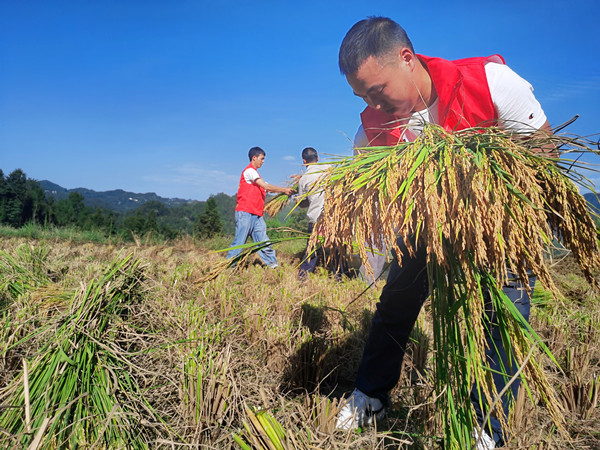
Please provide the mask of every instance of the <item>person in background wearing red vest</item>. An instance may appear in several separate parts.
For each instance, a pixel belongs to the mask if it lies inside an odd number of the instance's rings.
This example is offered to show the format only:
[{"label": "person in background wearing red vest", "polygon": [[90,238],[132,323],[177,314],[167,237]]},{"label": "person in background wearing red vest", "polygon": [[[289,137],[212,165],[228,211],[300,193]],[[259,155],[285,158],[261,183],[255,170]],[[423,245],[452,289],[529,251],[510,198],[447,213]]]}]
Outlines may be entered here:
[{"label": "person in background wearing red vest", "polygon": [[[361,120],[369,145],[396,145],[400,140],[411,141],[419,135],[425,122],[438,124],[448,130],[457,130],[477,126],[500,126],[519,134],[552,133],[551,128],[530,84],[505,65],[499,55],[453,61],[417,55],[404,29],[390,18],[370,17],[357,23],[348,31],[340,47],[339,66],[356,95],[364,100],[368,105],[361,115]],[[428,293],[425,247],[420,245],[412,258],[404,251],[401,265],[394,259],[374,315],[358,372],[354,391],[346,401],[338,417],[337,428],[348,429],[366,426],[383,417],[389,402],[388,393],[398,382],[407,341]],[[511,367],[516,371],[516,364],[509,365],[501,340],[493,327],[488,338],[488,356],[492,368]],[[477,443],[477,449],[487,449],[504,445],[503,429],[497,419],[493,418]],[[520,281],[516,281],[503,289],[527,321],[529,316],[530,300]],[[486,415],[485,404],[474,388],[471,396],[480,425]],[[511,400],[516,397],[519,382],[510,385],[509,394],[503,397],[503,407],[507,413]],[[505,385],[504,376],[498,374],[493,377],[499,393]],[[557,158],[555,148],[538,149]],[[401,250],[407,249],[403,242],[398,243]],[[532,276],[529,281],[532,288],[536,279]]]},{"label": "person in background wearing red vest", "polygon": [[[266,154],[264,150],[259,147],[254,147],[249,150],[248,156],[251,163],[242,171],[237,196],[237,205],[235,211],[235,237],[230,247],[240,246],[246,243],[248,236],[251,236],[254,242],[261,242],[268,241],[267,228],[263,216],[266,192],[284,193],[289,196],[294,192],[291,188],[274,186],[264,181],[257,172],[264,162]],[[269,245],[258,251],[261,260],[269,267],[275,269],[278,265],[275,252]],[[239,248],[228,251],[228,258],[232,258],[240,254],[243,249]]]}]

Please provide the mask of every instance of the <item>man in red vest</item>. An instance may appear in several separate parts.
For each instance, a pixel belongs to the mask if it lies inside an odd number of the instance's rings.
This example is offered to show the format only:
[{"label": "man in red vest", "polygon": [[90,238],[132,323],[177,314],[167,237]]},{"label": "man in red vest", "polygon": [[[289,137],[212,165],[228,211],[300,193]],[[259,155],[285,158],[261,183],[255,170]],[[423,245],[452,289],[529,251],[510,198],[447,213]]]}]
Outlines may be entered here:
[{"label": "man in red vest", "polygon": [[[551,128],[530,84],[506,66],[500,55],[451,61],[416,54],[404,29],[394,21],[381,17],[371,17],[355,24],[344,37],[339,54],[339,67],[356,95],[362,98],[368,105],[360,116],[367,145],[394,145],[401,141],[412,141],[419,135],[425,122],[438,124],[448,130],[457,130],[478,126],[500,126],[518,134],[551,133]],[[345,404],[338,418],[338,428],[349,429],[371,424],[382,417],[389,402],[388,392],[397,384],[407,341],[428,293],[425,246],[419,246],[416,255],[411,258],[403,251],[401,266],[394,260],[373,319],[356,380],[356,388]],[[529,316],[530,300],[520,280],[503,289],[527,321]],[[477,443],[477,448],[493,448],[504,444],[504,436],[499,421],[494,418],[485,428],[487,434]],[[506,353],[494,330],[487,339],[491,349],[488,356],[492,368],[509,367]],[[487,411],[485,403],[473,389],[472,399],[480,425]],[[512,395],[505,395],[503,406],[507,412],[511,399],[516,397],[519,382],[511,384]],[[505,386],[505,377],[500,374],[494,377],[498,392]],[[556,157],[556,150],[550,146],[539,150]],[[403,243],[399,242],[400,249],[407,249]],[[529,281],[532,288],[535,281],[533,277]]]},{"label": "man in red vest", "polygon": [[[243,171],[241,175],[237,195],[237,203],[235,211],[235,219],[236,225],[235,236],[231,248],[245,244],[248,236],[251,236],[254,242],[264,242],[269,241],[266,224],[263,217],[263,213],[266,195],[266,191],[280,193],[284,193],[289,196],[293,191],[288,187],[280,187],[269,184],[261,178],[257,171],[263,164],[267,153],[259,147],[254,147],[249,150],[248,156],[251,163]],[[268,267],[274,268],[278,267],[275,251],[268,245],[257,252],[261,259]],[[228,251],[228,258],[232,258],[240,254],[242,249],[238,248]]]}]

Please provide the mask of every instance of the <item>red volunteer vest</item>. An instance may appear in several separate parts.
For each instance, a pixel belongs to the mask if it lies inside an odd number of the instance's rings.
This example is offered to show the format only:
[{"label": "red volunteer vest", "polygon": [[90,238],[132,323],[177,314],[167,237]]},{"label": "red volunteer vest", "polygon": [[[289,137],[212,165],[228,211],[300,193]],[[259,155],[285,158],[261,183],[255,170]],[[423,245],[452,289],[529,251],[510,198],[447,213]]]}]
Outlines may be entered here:
[{"label": "red volunteer vest", "polygon": [[[461,59],[453,61],[417,55],[425,65],[430,75],[438,97],[438,104],[439,124],[448,131],[457,130],[478,126],[491,126],[496,125],[498,116],[492,101],[484,66],[487,61],[505,64],[504,59],[499,55]],[[403,128],[398,122],[398,117],[386,113],[368,106],[361,115],[362,124],[370,146],[389,146],[396,145],[401,139]]]},{"label": "red volunteer vest", "polygon": [[266,194],[266,190],[254,183],[248,184],[244,177],[245,170],[249,168],[254,168],[251,163],[242,171],[237,196],[237,204],[235,210],[247,212],[259,216],[263,215]]}]

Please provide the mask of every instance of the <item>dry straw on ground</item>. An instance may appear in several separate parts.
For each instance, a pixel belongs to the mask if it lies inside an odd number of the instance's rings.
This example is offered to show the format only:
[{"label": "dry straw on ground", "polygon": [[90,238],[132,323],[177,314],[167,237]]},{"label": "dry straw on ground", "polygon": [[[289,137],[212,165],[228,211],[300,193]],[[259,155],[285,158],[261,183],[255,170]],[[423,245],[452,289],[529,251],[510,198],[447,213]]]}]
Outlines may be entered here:
[{"label": "dry straw on ground", "polygon": [[[208,242],[180,240],[164,245],[118,246],[64,241],[8,238],[0,240],[0,301],[3,313],[0,323],[0,393],[28,379],[31,394],[35,372],[44,368],[33,364],[43,347],[57,345],[52,326],[69,320],[71,300],[80,299],[87,286],[96,285],[114,260],[133,252],[142,262],[143,279],[136,289],[144,297],[128,305],[128,313],[114,319],[116,334],[107,335],[112,349],[126,365],[119,375],[128,376],[140,389],[137,399],[110,384],[110,400],[133,400],[123,406],[140,406],[134,414],[126,416],[117,407],[115,418],[130,418],[124,425],[93,413],[86,419],[92,426],[73,438],[84,449],[92,446],[89,435],[134,432],[142,440],[141,448],[237,448],[234,435],[248,443],[265,438],[266,427],[245,429],[253,421],[246,407],[283,426],[286,445],[302,442],[309,448],[346,449],[440,448],[443,431],[435,419],[435,386],[433,382],[430,309],[427,303],[408,349],[402,379],[392,394],[393,403],[386,420],[376,428],[350,433],[333,430],[339,395],[351,392],[378,289],[369,289],[355,302],[366,286],[357,278],[338,283],[319,270],[300,285],[296,279],[298,255],[278,246],[279,270],[274,271],[253,263],[200,285],[194,282],[221,259],[208,250],[228,244],[230,238]],[[574,273],[569,260],[551,268],[555,283],[567,298],[561,302],[536,300],[533,324],[561,363],[565,361],[563,373],[549,364],[544,369],[559,392],[569,423],[569,441],[557,434],[545,409],[522,400],[511,421],[515,430],[509,448],[597,448],[600,411],[596,397],[600,362],[598,298],[583,288],[584,279]],[[43,417],[31,411],[31,432],[27,432],[23,397],[13,400],[0,400],[0,413],[14,408],[21,419],[22,431],[7,430],[7,423],[0,420],[0,448],[35,448],[34,438],[40,436],[39,448],[58,447]],[[53,421],[64,400],[47,397],[47,411]],[[78,347],[62,346],[69,358],[78,353]],[[102,448],[121,448],[103,439]],[[23,358],[29,362],[28,376],[23,373]],[[93,324],[81,322],[81,329],[94,330]],[[90,398],[69,397],[65,404]],[[30,405],[39,400],[30,394]],[[145,409],[142,404],[151,404],[154,410]]]}]

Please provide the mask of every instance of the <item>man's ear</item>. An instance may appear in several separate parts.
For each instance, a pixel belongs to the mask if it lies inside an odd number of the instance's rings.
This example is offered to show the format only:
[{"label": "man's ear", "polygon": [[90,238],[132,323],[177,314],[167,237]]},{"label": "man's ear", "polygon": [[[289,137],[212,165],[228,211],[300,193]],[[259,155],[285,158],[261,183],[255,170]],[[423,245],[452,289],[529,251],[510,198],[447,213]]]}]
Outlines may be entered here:
[{"label": "man's ear", "polygon": [[416,57],[414,53],[408,48],[407,47],[403,47],[399,50],[398,54],[399,58],[401,64],[406,64],[412,69],[414,68]]}]

